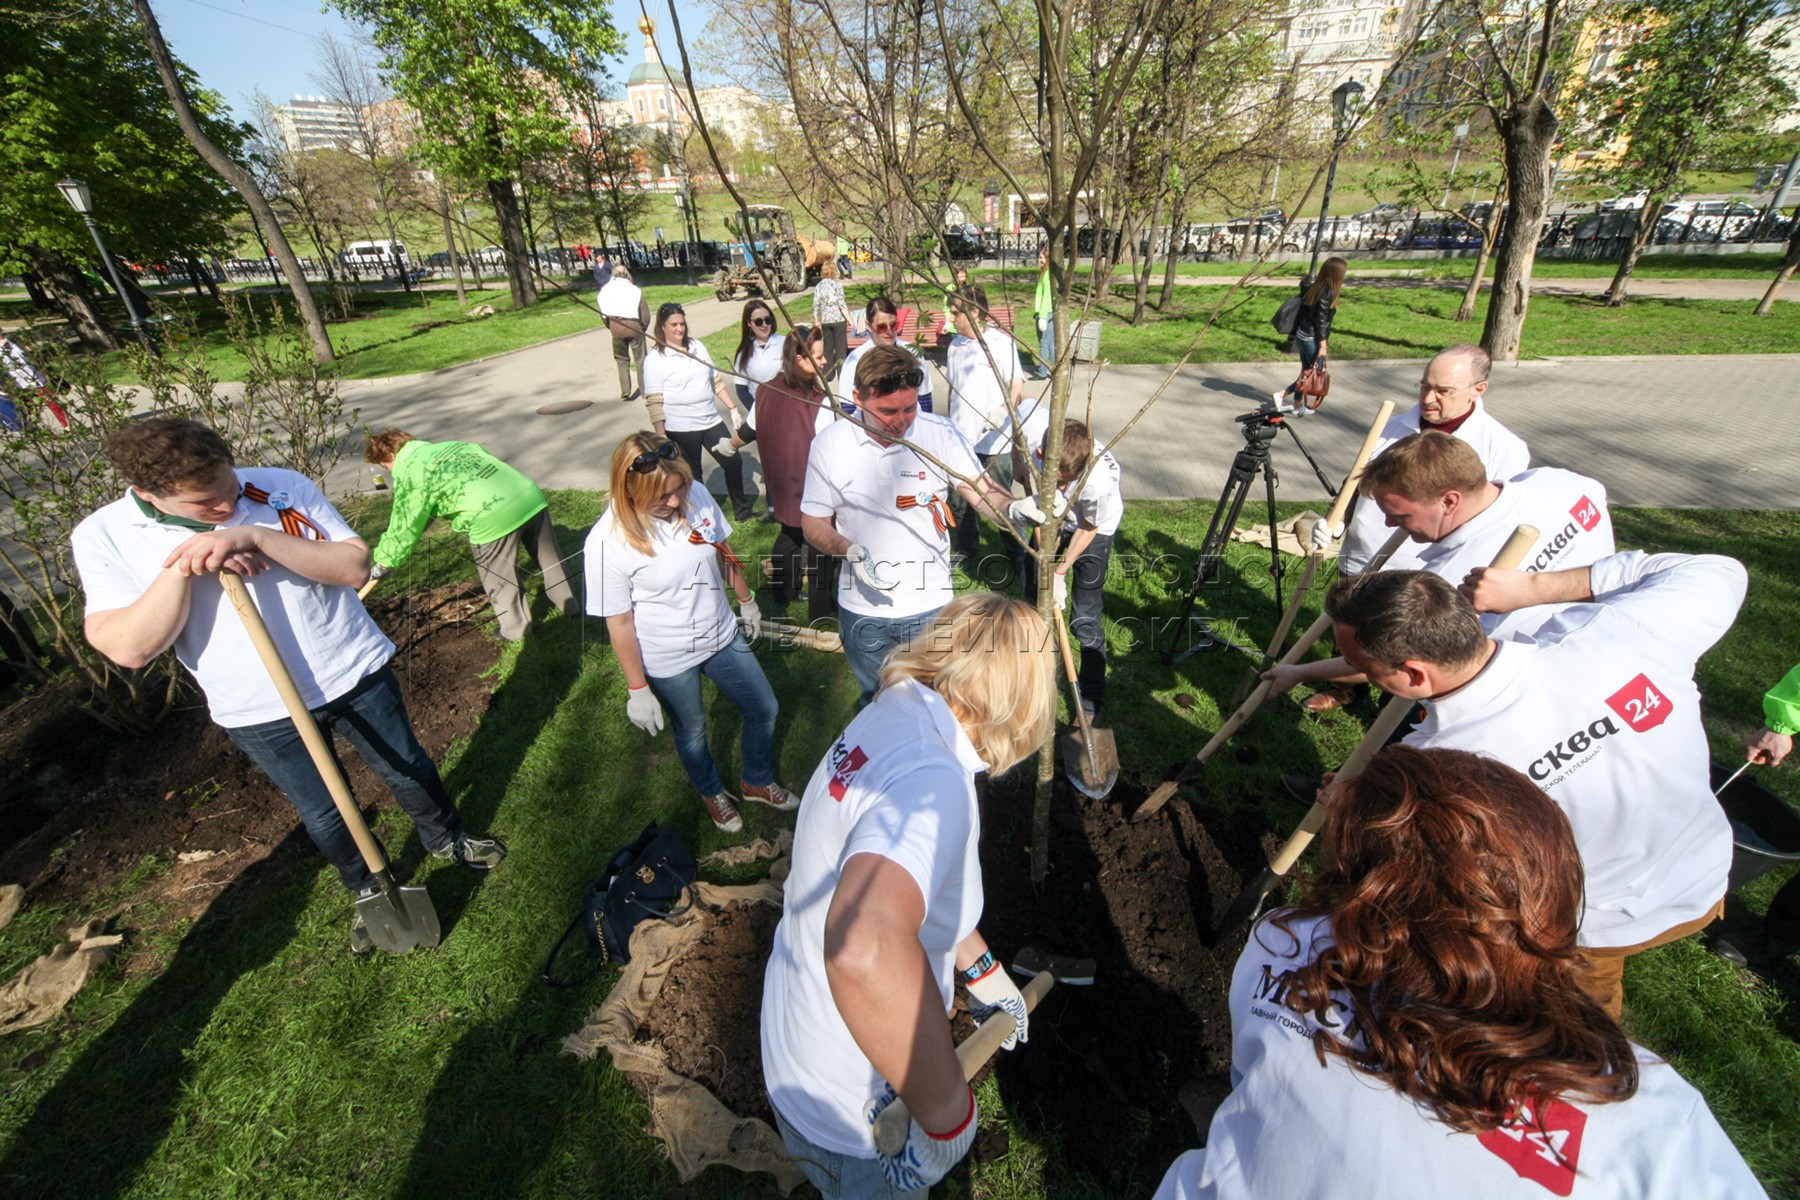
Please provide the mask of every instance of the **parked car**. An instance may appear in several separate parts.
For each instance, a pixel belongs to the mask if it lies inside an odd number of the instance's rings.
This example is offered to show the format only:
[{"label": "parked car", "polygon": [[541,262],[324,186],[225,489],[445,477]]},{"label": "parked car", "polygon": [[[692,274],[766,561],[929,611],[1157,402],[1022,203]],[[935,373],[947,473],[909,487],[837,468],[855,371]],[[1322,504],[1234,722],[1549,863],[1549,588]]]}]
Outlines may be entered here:
[{"label": "parked car", "polygon": [[953,261],[981,259],[987,255],[987,249],[979,228],[972,225],[948,226],[940,234],[946,256]]},{"label": "parked car", "polygon": [[1439,249],[1478,249],[1482,240],[1480,230],[1468,221],[1454,216],[1420,219],[1394,238],[1391,248],[1416,250]]},{"label": "parked car", "polygon": [[[449,251],[439,251],[429,255],[424,264],[435,271],[449,271],[452,266],[452,257]],[[458,254],[457,261],[466,266],[466,259]]]},{"label": "parked car", "polygon": [[1384,203],[1352,215],[1354,220],[1374,225],[1389,225],[1414,219],[1419,215],[1417,209],[1407,208],[1394,204]]},{"label": "parked car", "polygon": [[1598,207],[1599,212],[1612,212],[1638,210],[1643,208],[1648,198],[1647,190],[1641,189],[1635,192],[1600,201]]}]

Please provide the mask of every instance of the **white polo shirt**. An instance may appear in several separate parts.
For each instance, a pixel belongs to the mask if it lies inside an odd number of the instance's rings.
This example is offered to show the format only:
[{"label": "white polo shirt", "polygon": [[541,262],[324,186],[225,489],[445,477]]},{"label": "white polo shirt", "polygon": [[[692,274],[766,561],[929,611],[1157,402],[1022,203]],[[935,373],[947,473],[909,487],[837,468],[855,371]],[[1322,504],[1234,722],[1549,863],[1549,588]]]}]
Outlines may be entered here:
[{"label": "white polo shirt", "polygon": [[[1007,452],[1013,444],[1013,419],[1006,406],[1012,380],[1023,374],[1017,349],[1009,334],[989,326],[978,340],[957,335],[950,343],[947,358],[952,420],[981,456]],[[1039,446],[1050,415],[1034,396],[1026,395],[1017,407],[1026,446]]]},{"label": "white polo shirt", "polygon": [[706,430],[721,422],[714,387],[715,370],[707,346],[698,339],[690,339],[686,354],[673,347],[665,349],[651,343],[644,358],[643,375],[645,396],[661,394],[663,398],[665,429],[676,432],[696,432]]},{"label": "white polo shirt", "polygon": [[[1521,563],[1521,569],[1532,573],[1586,567],[1616,552],[1605,488],[1598,480],[1556,468],[1536,468],[1503,483],[1498,497],[1489,507],[1437,542],[1414,543],[1420,568],[1438,575],[1453,585],[1460,585],[1471,569],[1488,566],[1516,528],[1523,523],[1539,529],[1539,535]],[[1482,613],[1483,627],[1496,639],[1528,635],[1569,605],[1545,605],[1506,613]]]},{"label": "white polo shirt", "polygon": [[[814,435],[800,509],[803,515],[834,519],[839,533],[872,552],[878,572],[898,585],[889,592],[867,587],[848,567],[840,572],[839,606],[854,613],[895,619],[933,611],[954,597],[949,565],[948,498],[955,481],[935,464],[900,442],[883,447],[856,422],[836,421]],[[965,478],[978,478],[983,470],[971,447],[949,420],[933,414],[919,413],[907,439]]]},{"label": "white polo shirt", "polygon": [[[1072,533],[1084,525],[1093,527],[1098,535],[1115,535],[1125,513],[1122,495],[1122,469],[1115,456],[1106,450],[1104,443],[1096,438],[1090,455],[1097,460],[1087,472],[1087,477],[1062,524],[1063,531]],[[1043,456],[1039,448],[1033,451],[1033,465],[1040,473],[1044,468]],[[1059,485],[1058,491],[1065,496],[1081,482],[1079,477],[1066,485]]]},{"label": "white polo shirt", "polygon": [[[1527,470],[1531,461],[1526,443],[1501,425],[1487,411],[1482,398],[1475,399],[1475,411],[1451,435],[1471,446],[1482,460],[1490,480],[1509,480]],[[1338,558],[1340,572],[1347,575],[1362,571],[1370,557],[1385,543],[1390,533],[1380,509],[1365,497],[1358,497],[1342,542]],[[1418,405],[1389,420],[1371,457],[1377,457],[1393,444],[1422,430]],[[1420,565],[1416,545],[1405,542],[1384,567],[1390,570],[1417,569]]]},{"label": "white polo shirt", "polygon": [[1385,1200],[1542,1200],[1749,1200],[1765,1193],[1698,1093],[1667,1062],[1634,1045],[1640,1083],[1631,1099],[1602,1105],[1566,1098],[1541,1105],[1531,1117],[1482,1135],[1454,1131],[1426,1109],[1337,1055],[1320,1060],[1313,1037],[1344,1037],[1351,997],[1335,992],[1326,1014],[1293,1012],[1283,1001],[1293,971],[1313,960],[1331,940],[1328,922],[1318,919],[1294,924],[1297,941],[1265,920],[1256,926],[1234,972],[1228,997],[1233,1031],[1232,1092],[1214,1113],[1204,1148],[1178,1156],[1156,1193],[1156,1200],[1332,1200],[1377,1196]]},{"label": "white polo shirt", "polygon": [[631,613],[646,673],[657,678],[669,678],[702,663],[730,644],[737,633],[734,615],[727,601],[720,554],[716,546],[731,534],[732,527],[706,488],[697,481],[690,486],[683,512],[671,521],[649,521],[653,553],[646,556],[624,540],[610,504],[586,538],[584,568],[588,613],[603,618]]},{"label": "white polo shirt", "polygon": [[[853,389],[855,385],[856,370],[862,356],[878,343],[871,337],[860,345],[849,352],[837,376],[843,404],[854,405]],[[914,355],[924,376],[918,392],[921,410],[928,412],[933,409],[933,370],[914,345],[903,340],[897,340],[897,344]]]},{"label": "white polo shirt", "polygon": [[736,364],[736,369],[742,377],[735,380],[738,385],[748,387],[753,397],[757,388],[762,384],[774,378],[780,373],[785,336],[775,332],[760,346],[753,340],[747,356]]},{"label": "white polo shirt", "polygon": [[[367,613],[353,588],[315,582],[279,565],[244,581],[306,705],[316,709],[346,694],[390,659],[395,648]],[[191,579],[189,617],[172,648],[206,695],[211,719],[225,729],[287,719],[289,715],[216,574]],[[143,513],[130,493],[89,515],[76,528],[71,539],[88,615],[126,608],[149,590],[171,552],[195,535],[193,530],[161,523]],[[276,468],[238,468],[237,478],[308,518],[332,542],[359,537],[313,483],[299,472]],[[280,531],[279,509],[240,498],[230,517],[219,528],[253,525]]]},{"label": "white polo shirt", "polygon": [[765,1085],[775,1107],[806,1139],[835,1152],[869,1160],[877,1155],[861,1109],[885,1083],[852,1038],[831,993],[824,966],[824,925],[842,869],[856,854],[876,854],[898,865],[912,877],[926,905],[918,935],[947,1014],[951,1008],[956,947],[976,929],[984,901],[978,853],[980,818],[973,777],[986,767],[941,696],[913,680],[882,689],[832,746],[810,780],[797,816],[790,873],[784,886],[786,901],[765,972],[761,1014],[761,1043]]},{"label": "white polo shirt", "polygon": [[1447,696],[1422,702],[1428,715],[1404,740],[1415,747],[1468,749],[1515,767],[1537,782],[1568,816],[1584,863],[1586,903],[1578,942],[1591,947],[1632,947],[1705,914],[1725,893],[1732,854],[1732,827],[1710,791],[1709,752],[1694,675],[1695,661],[1729,629],[1745,594],[1747,575],[1739,562],[1719,556],[1648,555],[1636,550],[1604,559],[1590,567],[1595,604],[1572,606],[1525,641],[1501,641],[1481,674]]}]

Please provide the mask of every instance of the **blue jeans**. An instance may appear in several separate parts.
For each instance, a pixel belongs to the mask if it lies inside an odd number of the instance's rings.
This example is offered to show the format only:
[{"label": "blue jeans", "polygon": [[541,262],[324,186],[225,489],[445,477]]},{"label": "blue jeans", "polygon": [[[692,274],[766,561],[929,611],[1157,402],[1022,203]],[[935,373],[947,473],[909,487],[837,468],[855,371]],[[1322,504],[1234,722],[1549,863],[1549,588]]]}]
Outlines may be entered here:
[{"label": "blue jeans", "polygon": [[[329,742],[334,733],[341,733],[389,788],[413,821],[428,852],[449,846],[462,824],[434,763],[417,741],[392,669],[384,665],[342,696],[313,711]],[[345,886],[356,892],[374,881],[292,719],[226,729],[228,736],[271,778],[297,810],[314,843],[337,870]]]},{"label": "blue jeans", "polygon": [[741,634],[735,634],[731,643],[700,664],[670,677],[647,676],[649,685],[666,710],[677,754],[693,786],[708,797],[725,790],[708,747],[701,679],[704,674],[742,712],[742,782],[762,787],[773,781],[772,753],[774,726],[778,708],[776,698],[756,658]]},{"label": "blue jeans", "polygon": [[888,1182],[877,1159],[856,1158],[822,1148],[795,1131],[776,1109],[775,1114],[779,1131],[790,1156],[826,1200],[925,1200],[929,1189],[898,1191]]},{"label": "blue jeans", "polygon": [[846,658],[861,689],[858,704],[859,709],[869,703],[878,687],[881,667],[890,650],[909,642],[938,615],[939,609],[907,617],[887,618],[856,613],[843,609],[841,613],[840,636]]},{"label": "blue jeans", "polygon": [[[1310,334],[1296,332],[1293,339],[1300,358],[1300,374],[1312,368],[1318,357],[1318,340]],[[1298,374],[1295,381],[1285,392],[1291,401],[1299,399],[1296,389],[1298,381]]]},{"label": "blue jeans", "polygon": [[1045,371],[1049,372],[1056,360],[1056,333],[1054,316],[1046,318],[1044,329],[1039,333],[1038,354]]}]

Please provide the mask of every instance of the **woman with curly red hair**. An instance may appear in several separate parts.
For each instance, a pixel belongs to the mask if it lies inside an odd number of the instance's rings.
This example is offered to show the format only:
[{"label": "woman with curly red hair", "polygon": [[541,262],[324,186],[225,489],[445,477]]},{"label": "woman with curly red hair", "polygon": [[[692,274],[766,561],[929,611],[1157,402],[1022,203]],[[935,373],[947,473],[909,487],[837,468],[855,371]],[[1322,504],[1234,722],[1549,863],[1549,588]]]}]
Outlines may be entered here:
[{"label": "woman with curly red hair", "polygon": [[1501,763],[1465,752],[1395,746],[1377,755],[1362,775],[1335,788],[1324,834],[1332,865],[1308,886],[1299,905],[1259,922],[1237,966],[1231,988],[1234,1090],[1213,1116],[1206,1148],[1179,1157],[1163,1181],[1157,1199],[1380,1196],[1385,1200],[1543,1196],[1680,1198],[1761,1196],[1763,1191],[1696,1091],[1666,1063],[1633,1044],[1580,983],[1585,965],[1575,942],[1582,895],[1582,869],[1567,818],[1528,778]]}]

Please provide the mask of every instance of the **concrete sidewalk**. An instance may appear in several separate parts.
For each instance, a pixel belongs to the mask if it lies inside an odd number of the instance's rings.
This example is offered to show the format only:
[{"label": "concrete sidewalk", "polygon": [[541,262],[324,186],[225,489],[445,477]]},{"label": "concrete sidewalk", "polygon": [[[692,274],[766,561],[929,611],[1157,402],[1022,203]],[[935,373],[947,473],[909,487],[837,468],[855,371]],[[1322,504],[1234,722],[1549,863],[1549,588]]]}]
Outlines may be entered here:
[{"label": "concrete sidewalk", "polygon": [[[1615,505],[1800,508],[1800,410],[1793,401],[1800,355],[1544,358],[1495,369],[1488,395],[1493,413],[1531,445],[1533,464],[1566,467],[1601,479]],[[547,487],[602,488],[613,448],[624,435],[647,426],[642,404],[619,402],[608,336],[599,329],[434,374],[343,383],[346,402],[372,430],[395,424],[422,438],[476,440]],[[1184,368],[1119,448],[1129,498],[1216,498],[1243,438],[1233,418],[1293,379],[1292,363],[1200,364]],[[1380,400],[1392,399],[1402,410],[1416,401],[1419,359],[1334,363],[1332,395],[1321,410],[1293,426],[1334,484],[1341,479]],[[1078,366],[1070,415],[1086,419],[1107,442],[1168,378],[1168,367]],[[1285,432],[1273,453],[1283,499],[1317,499],[1327,494]],[[706,300],[687,305],[691,328],[700,336],[735,323],[742,305]],[[362,490],[370,479],[361,463],[345,463],[328,482],[334,493]],[[565,415],[535,415],[540,406],[572,400],[592,401],[590,407]],[[722,492],[715,465],[707,460],[710,485]]]}]

